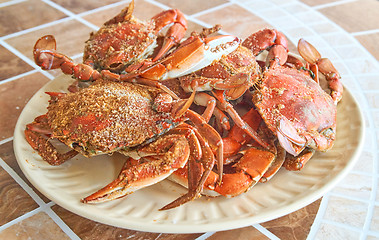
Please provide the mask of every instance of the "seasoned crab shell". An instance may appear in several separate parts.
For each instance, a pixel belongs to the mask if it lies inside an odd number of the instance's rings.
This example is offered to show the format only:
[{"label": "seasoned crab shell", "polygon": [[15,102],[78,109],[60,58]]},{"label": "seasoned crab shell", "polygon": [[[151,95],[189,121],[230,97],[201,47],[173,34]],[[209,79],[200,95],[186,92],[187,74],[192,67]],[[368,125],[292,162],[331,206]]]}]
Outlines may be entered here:
[{"label": "seasoned crab shell", "polygon": [[100,81],[76,93],[69,93],[50,101],[47,114],[49,123],[53,133],[53,137],[58,139],[67,145],[79,151],[84,155],[89,156],[104,153],[110,153],[121,149],[126,150],[145,142],[145,141],[163,133],[175,124],[167,113],[159,113],[153,109],[154,100],[159,92],[155,89],[143,87],[127,83],[118,83],[112,82]]}]

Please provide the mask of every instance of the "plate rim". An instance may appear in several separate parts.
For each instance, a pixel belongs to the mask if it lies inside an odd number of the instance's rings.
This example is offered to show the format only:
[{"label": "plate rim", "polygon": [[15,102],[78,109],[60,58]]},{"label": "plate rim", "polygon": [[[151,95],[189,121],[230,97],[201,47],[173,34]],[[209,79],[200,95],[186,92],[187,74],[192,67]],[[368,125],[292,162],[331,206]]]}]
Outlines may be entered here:
[{"label": "plate rim", "polygon": [[[22,117],[25,114],[24,109],[28,108],[34,98],[38,97],[50,84],[54,84],[54,80],[63,76],[70,77],[62,74],[46,84],[37,91],[24,107],[17,121],[14,132],[13,147],[17,162],[23,173],[34,187],[53,202],[67,210],[88,219],[108,225],[127,229],[131,229],[139,231],[144,231],[162,233],[196,233],[214,231],[220,231],[240,228],[255,224],[272,220],[293,212],[310,204],[328,192],[344,178],[353,167],[358,160],[363,149],[365,136],[365,123],[362,110],[359,103],[348,87],[344,86],[344,91],[348,92],[353,102],[357,105],[358,113],[358,118],[361,124],[359,131],[358,143],[350,159],[346,164],[330,181],[303,197],[301,202],[295,201],[285,206],[268,212],[271,213],[257,219],[257,216],[247,217],[243,219],[238,218],[233,220],[228,221],[223,224],[208,224],[184,225],[176,223],[152,223],[141,226],[139,222],[130,221],[121,225],[118,221],[112,220],[108,220],[92,214],[88,214],[86,207],[82,210],[73,209],[62,201],[51,195],[42,188],[29,173],[22,162],[22,158],[19,154],[17,145],[18,141],[22,141],[23,134]],[[33,149],[33,154],[37,154]]]}]

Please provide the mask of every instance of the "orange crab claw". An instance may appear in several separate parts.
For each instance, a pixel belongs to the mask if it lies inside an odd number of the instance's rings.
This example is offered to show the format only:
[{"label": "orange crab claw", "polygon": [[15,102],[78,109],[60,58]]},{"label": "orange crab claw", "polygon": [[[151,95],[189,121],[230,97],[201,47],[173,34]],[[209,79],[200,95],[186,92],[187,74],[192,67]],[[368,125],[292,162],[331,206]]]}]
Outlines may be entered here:
[{"label": "orange crab claw", "polygon": [[325,58],[321,58],[321,54],[317,50],[316,48],[304,39],[299,39],[298,46],[298,52],[304,59],[306,61],[312,65],[317,65],[320,72],[324,74],[326,79],[328,82],[329,89],[331,90],[331,96],[335,103],[336,104],[341,100],[343,92],[343,87],[340,81],[340,76],[338,72],[329,59]]},{"label": "orange crab claw", "polygon": [[150,156],[142,157],[139,161],[139,165],[131,165],[127,162],[133,160],[127,159],[117,179],[98,191],[82,199],[82,203],[95,203],[108,201],[123,197],[139,189],[156,183],[168,177],[173,172],[179,168],[183,167],[187,161],[190,153],[189,145],[185,137],[178,135],[165,135],[156,141],[140,150],[139,149],[139,154],[147,154]]}]

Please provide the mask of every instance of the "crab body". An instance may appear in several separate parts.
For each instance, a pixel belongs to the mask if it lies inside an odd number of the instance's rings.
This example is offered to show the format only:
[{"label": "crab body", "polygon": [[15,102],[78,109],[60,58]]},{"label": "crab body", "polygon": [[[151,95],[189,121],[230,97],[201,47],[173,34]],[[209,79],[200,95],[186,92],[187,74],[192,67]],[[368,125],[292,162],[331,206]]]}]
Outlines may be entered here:
[{"label": "crab body", "polygon": [[296,69],[279,66],[277,66],[265,72],[260,85],[259,89],[254,96],[253,100],[261,115],[270,130],[275,133],[281,134],[278,129],[281,121],[285,122],[289,121],[292,126],[299,135],[307,139],[307,147],[314,148],[323,151],[327,150],[332,147],[335,138],[336,122],[336,106],[330,96],[308,75]]},{"label": "crab body", "polygon": [[57,139],[77,150],[87,156],[96,155],[100,153],[109,153],[122,150],[125,151],[131,148],[139,145],[150,139],[153,139],[177,125],[182,119],[173,119],[172,115],[162,112],[155,111],[153,106],[154,100],[160,92],[152,88],[143,88],[137,85],[129,84],[118,84],[111,82],[103,82],[99,81],[87,88],[83,89],[77,93],[69,93],[50,101],[48,108],[47,116],[49,125],[52,131],[52,137]]}]

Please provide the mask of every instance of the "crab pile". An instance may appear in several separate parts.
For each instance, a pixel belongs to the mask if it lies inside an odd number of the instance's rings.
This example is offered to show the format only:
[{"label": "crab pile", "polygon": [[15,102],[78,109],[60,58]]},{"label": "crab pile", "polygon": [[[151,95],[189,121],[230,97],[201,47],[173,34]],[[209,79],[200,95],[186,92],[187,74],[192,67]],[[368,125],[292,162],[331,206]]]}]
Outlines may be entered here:
[{"label": "crab pile", "polygon": [[[117,179],[98,191],[82,199],[82,203],[98,203],[122,197],[139,189],[156,183],[168,177],[186,187],[187,193],[165,206],[161,210],[173,208],[204,195],[234,197],[247,191],[258,182],[267,182],[282,166],[288,170],[301,170],[316,151],[326,151],[332,147],[336,137],[336,105],[341,100],[343,89],[338,72],[328,58],[322,58],[316,49],[303,39],[299,40],[298,51],[302,58],[288,54],[287,38],[280,32],[273,29],[263,29],[253,34],[243,41],[238,37],[226,35],[210,36],[221,28],[217,25],[199,33],[193,32],[189,38],[183,40],[187,26],[186,19],[180,11],[171,9],[159,13],[146,23],[132,16],[134,5],[133,1],[121,13],[108,21],[86,41],[83,63],[76,64],[68,57],[56,51],[56,41],[51,34],[40,38],[35,44],[34,53],[35,62],[44,70],[59,68],[66,74],[73,76],[76,80],[67,93],[47,92],[51,97],[47,112],[26,126],[25,136],[30,145],[51,165],[59,165],[72,158],[79,153],[87,157],[118,152],[125,155],[125,162]],[[58,152],[50,139],[56,139],[73,149],[65,153]],[[319,86],[319,74],[323,75],[328,84],[328,93]],[[263,52],[268,53],[265,61],[255,58]],[[83,82],[89,83],[84,87]]]}]

